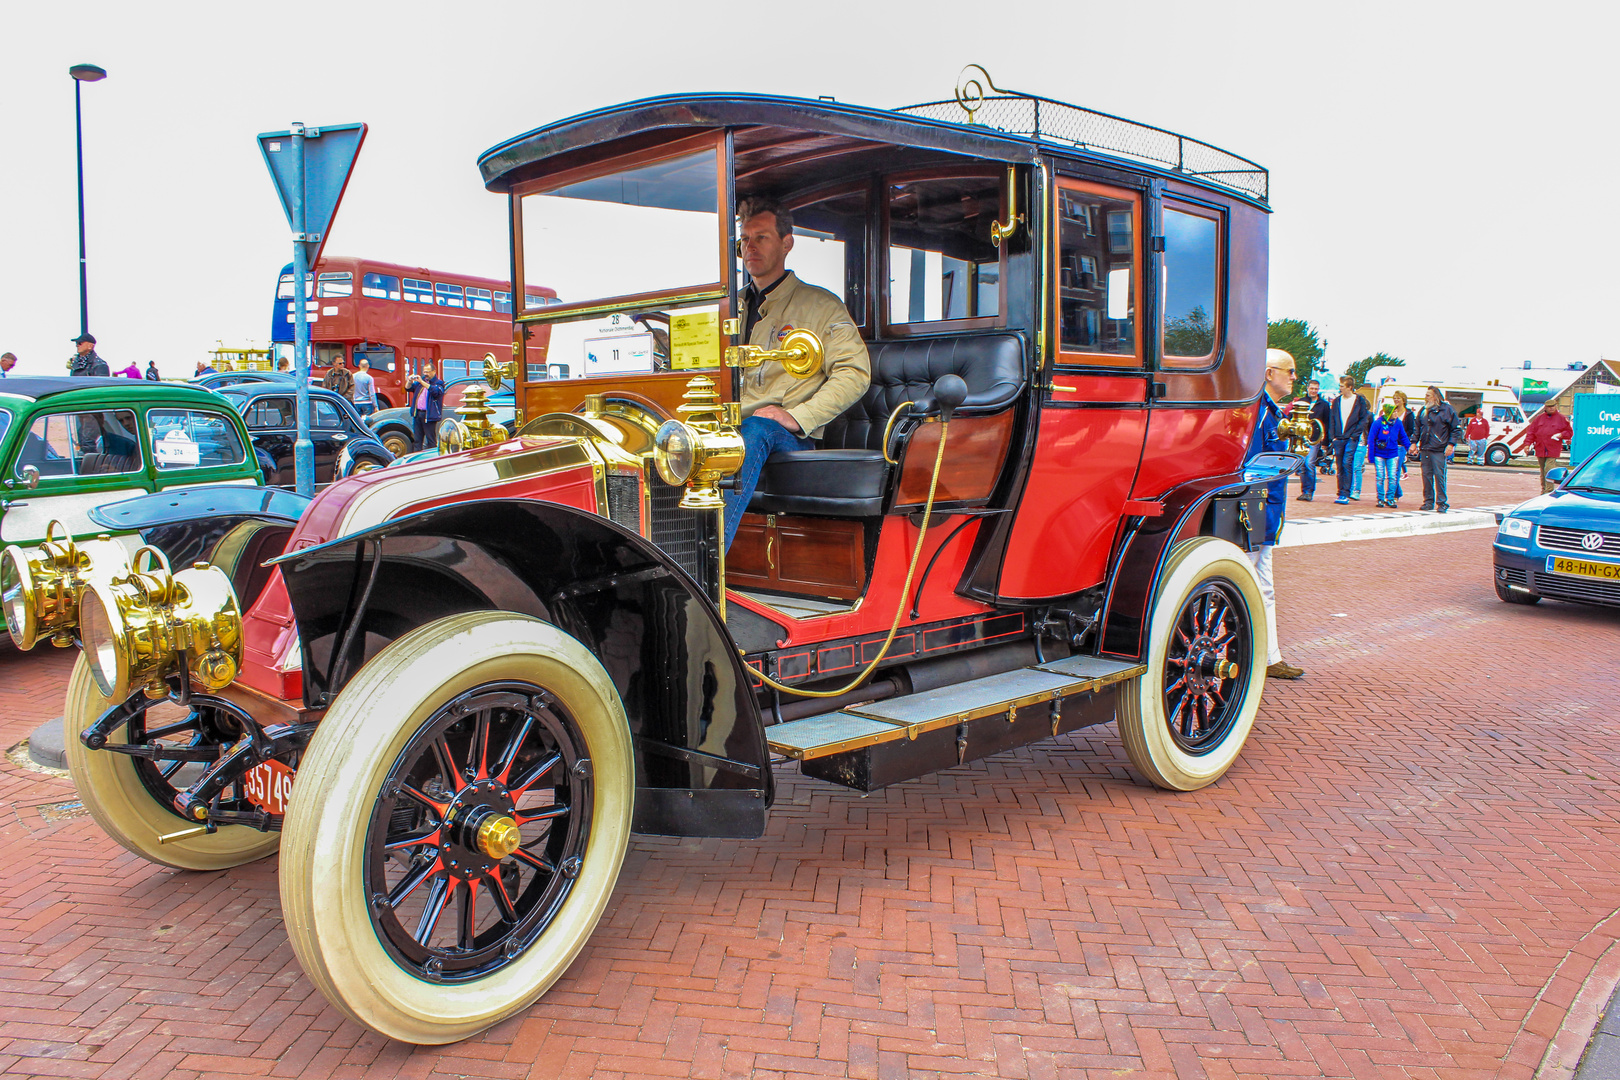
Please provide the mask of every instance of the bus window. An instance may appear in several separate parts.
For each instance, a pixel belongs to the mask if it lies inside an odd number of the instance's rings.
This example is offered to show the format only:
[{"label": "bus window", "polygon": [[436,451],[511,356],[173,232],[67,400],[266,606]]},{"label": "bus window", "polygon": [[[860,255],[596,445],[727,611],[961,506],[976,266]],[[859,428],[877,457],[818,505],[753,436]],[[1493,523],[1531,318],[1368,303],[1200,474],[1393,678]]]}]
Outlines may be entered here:
[{"label": "bus window", "polygon": [[350,297],[353,293],[353,278],[350,272],[320,272],[316,295],[320,297]]},{"label": "bus window", "polygon": [[324,344],[311,343],[311,367],[329,367],[344,358],[345,348],[342,344]]},{"label": "bus window", "polygon": [[401,300],[400,279],[394,276],[371,273],[367,273],[362,276],[361,292],[363,296],[380,299]]},{"label": "bus window", "polygon": [[467,300],[466,305],[470,310],[487,311],[492,311],[493,307],[491,290],[472,287],[467,287],[465,291]]},{"label": "bus window", "polygon": [[494,311],[504,313],[510,313],[512,309],[511,303],[512,297],[511,292],[495,291],[493,295]]},{"label": "bus window", "polygon": [[442,370],[439,375],[446,383],[468,378],[469,361],[449,359],[445,359],[442,364]]},{"label": "bus window", "polygon": [[988,238],[989,222],[999,219],[1001,208],[1001,180],[996,177],[969,176],[918,180],[888,186],[888,251],[890,294],[888,321],[890,325],[995,317],[1000,312],[1001,249]]},{"label": "bus window", "polygon": [[526,306],[529,308],[537,308],[549,305],[562,303],[561,299],[532,294],[526,294]]},{"label": "bus window", "polygon": [[391,372],[395,371],[395,351],[388,346],[366,345],[355,347],[354,362],[357,367],[360,359],[367,359],[371,371],[380,371]]},{"label": "bus window", "polygon": [[[294,277],[293,273],[289,272],[280,276],[277,292],[277,299],[293,299],[293,291]],[[306,273],[305,294],[307,298],[313,291],[314,274]]]},{"label": "bus window", "polygon": [[432,284],[424,280],[405,278],[403,283],[404,301],[412,303],[433,304]]},{"label": "bus window", "polygon": [[463,290],[461,286],[439,283],[434,286],[435,294],[435,302],[437,306],[464,307]]}]

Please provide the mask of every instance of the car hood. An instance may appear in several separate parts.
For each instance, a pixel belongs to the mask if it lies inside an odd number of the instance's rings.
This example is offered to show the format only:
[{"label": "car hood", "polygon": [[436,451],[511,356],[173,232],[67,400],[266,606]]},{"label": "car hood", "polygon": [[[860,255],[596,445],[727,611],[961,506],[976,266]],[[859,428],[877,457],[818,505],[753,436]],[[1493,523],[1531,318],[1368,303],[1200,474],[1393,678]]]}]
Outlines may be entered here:
[{"label": "car hood", "polygon": [[1612,531],[1620,531],[1620,496],[1601,493],[1559,489],[1530,500],[1515,508],[1512,513],[1516,516],[1534,517],[1540,524],[1573,528],[1605,528]]}]

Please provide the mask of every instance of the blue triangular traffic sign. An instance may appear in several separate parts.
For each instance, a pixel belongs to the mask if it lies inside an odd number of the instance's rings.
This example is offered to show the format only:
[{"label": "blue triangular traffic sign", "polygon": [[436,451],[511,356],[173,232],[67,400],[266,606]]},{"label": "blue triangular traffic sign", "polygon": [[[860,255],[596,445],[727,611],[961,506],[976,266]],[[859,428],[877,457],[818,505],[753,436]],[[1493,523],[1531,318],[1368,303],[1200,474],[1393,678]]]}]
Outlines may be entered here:
[{"label": "blue triangular traffic sign", "polygon": [[258,136],[259,144],[296,240],[304,244],[308,266],[313,269],[323,246],[367,131],[364,122],[306,128],[303,133],[304,180],[302,192],[303,211],[302,238],[296,216],[297,199],[292,135],[290,131],[265,133]]}]

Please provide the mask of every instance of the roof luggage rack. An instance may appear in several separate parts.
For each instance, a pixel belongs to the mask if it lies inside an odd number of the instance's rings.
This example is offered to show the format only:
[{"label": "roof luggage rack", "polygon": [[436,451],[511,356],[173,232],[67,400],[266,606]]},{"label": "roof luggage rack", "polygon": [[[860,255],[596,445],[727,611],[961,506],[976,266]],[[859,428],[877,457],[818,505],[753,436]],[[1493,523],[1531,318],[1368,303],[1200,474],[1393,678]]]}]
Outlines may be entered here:
[{"label": "roof luggage rack", "polygon": [[900,107],[895,112],[934,120],[989,128],[1013,135],[1071,145],[1078,148],[1128,157],[1227,188],[1265,204],[1269,197],[1269,171],[1254,162],[1204,142],[1138,122],[1030,94],[997,88],[982,67],[970,64],[959,78],[955,98]]}]

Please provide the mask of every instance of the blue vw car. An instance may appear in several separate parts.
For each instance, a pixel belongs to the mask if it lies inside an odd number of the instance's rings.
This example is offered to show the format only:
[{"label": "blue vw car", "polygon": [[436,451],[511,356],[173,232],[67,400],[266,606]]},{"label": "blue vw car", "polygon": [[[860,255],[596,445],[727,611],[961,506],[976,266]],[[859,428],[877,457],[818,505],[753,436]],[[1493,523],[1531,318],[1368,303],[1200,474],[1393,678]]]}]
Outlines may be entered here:
[{"label": "blue vw car", "polygon": [[1620,438],[1607,443],[1575,469],[1553,469],[1547,477],[1558,485],[1555,490],[1524,503],[1502,518],[1494,545],[1495,590],[1500,599],[1509,603],[1534,604],[1544,596],[1584,604],[1620,606]]}]

